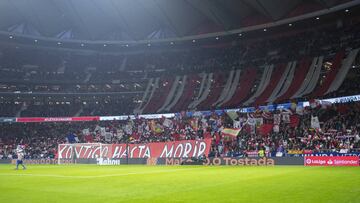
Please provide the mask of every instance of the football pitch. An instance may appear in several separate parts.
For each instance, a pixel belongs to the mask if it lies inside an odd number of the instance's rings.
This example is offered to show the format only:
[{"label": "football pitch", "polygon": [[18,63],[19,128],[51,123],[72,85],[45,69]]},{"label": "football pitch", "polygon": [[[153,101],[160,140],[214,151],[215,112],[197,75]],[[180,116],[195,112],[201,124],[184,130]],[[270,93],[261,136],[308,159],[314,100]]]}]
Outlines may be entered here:
[{"label": "football pitch", "polygon": [[25,203],[34,202],[141,202],[269,202],[317,202],[360,202],[360,167],[314,167],[292,166],[258,167],[220,166],[138,166],[132,165],[110,166],[86,165],[29,165],[27,170],[13,170],[14,165],[0,165],[0,203],[17,202]]}]

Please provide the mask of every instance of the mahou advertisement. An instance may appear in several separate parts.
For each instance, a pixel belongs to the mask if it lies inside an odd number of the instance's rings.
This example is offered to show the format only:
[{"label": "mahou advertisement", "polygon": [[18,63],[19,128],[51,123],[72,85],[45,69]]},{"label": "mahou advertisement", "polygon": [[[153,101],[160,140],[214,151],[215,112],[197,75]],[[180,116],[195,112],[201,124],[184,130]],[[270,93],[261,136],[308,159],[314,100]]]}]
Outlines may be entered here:
[{"label": "mahou advertisement", "polygon": [[63,145],[59,145],[58,159],[67,159],[78,158],[82,159],[99,158],[108,158],[112,159],[129,158],[182,158],[199,157],[205,155],[207,156],[209,153],[211,145],[211,139],[207,139],[203,140],[189,140],[183,141],[165,142],[142,144],[105,144],[99,145],[89,144]]},{"label": "mahou advertisement", "polygon": [[304,165],[307,166],[359,166],[359,157],[355,156],[336,157],[322,157],[310,156],[304,158]]}]

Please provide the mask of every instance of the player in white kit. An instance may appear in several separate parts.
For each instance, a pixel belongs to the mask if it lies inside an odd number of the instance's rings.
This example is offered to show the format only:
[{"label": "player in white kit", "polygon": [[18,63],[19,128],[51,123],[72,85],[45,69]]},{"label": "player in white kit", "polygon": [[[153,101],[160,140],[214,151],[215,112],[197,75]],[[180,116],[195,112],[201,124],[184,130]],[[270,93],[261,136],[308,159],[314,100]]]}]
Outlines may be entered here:
[{"label": "player in white kit", "polygon": [[24,171],[26,168],[24,164],[23,165],[24,154],[25,156],[24,151],[24,150],[22,146],[20,145],[19,144],[16,150],[17,154],[17,157],[16,166],[15,171],[16,169],[17,171],[20,164],[23,168]]}]

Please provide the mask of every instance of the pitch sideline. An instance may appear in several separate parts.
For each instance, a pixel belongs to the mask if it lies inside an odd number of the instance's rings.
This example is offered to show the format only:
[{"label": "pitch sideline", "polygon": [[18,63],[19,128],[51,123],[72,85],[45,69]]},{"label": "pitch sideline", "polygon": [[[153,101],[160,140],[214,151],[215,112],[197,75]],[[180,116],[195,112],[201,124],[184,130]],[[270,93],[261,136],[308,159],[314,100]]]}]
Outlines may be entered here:
[{"label": "pitch sideline", "polygon": [[199,167],[195,168],[178,169],[170,170],[161,170],[157,171],[139,172],[126,173],[116,174],[101,175],[87,176],[78,176],[68,175],[48,174],[27,174],[5,173],[0,173],[0,176],[24,176],[41,177],[45,177],[64,178],[76,178],[81,179],[98,178],[115,177],[120,176],[139,175],[147,174],[166,173],[170,172],[183,171],[190,170],[199,169]]}]

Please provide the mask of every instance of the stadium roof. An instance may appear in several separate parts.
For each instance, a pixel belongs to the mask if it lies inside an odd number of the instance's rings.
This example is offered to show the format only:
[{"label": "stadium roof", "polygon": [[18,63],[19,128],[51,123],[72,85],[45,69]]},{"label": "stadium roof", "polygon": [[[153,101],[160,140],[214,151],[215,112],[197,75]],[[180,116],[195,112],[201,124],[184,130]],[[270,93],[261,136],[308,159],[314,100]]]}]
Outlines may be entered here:
[{"label": "stadium roof", "polygon": [[100,0],[26,0],[13,1],[0,1],[0,33],[5,34],[10,34],[55,40],[115,41],[129,42],[148,41],[154,41],[168,39],[183,39],[189,37],[199,37],[212,33],[220,35],[250,27],[292,19],[309,13],[321,11],[329,11],[333,8],[343,6],[344,8],[359,4],[359,0],[287,0],[285,4],[283,0]]}]

